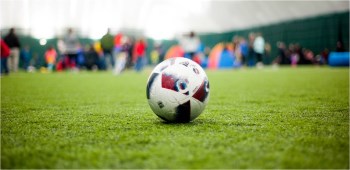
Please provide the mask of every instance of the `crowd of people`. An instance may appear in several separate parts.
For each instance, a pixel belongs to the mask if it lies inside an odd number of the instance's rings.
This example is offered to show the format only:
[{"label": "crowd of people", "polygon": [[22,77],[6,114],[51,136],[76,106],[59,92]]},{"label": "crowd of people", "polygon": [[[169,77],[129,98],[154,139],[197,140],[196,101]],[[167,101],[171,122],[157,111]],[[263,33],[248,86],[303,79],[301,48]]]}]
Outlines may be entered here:
[{"label": "crowd of people", "polygon": [[[316,56],[312,50],[305,48],[303,48],[300,44],[296,43],[295,44],[291,43],[287,46],[284,42],[277,42],[278,54],[277,58],[273,61],[273,64],[288,65],[292,65],[290,66],[295,67],[299,64],[327,64],[328,62],[329,50],[330,49],[326,48],[318,54]],[[336,52],[344,52],[345,50],[341,41],[337,41],[336,46]]]},{"label": "crowd of people", "polygon": [[120,33],[112,35],[109,29],[105,35],[98,41],[92,44],[87,44],[83,48],[76,34],[74,34],[73,30],[69,29],[67,34],[63,38],[58,40],[58,48],[60,56],[60,59],[57,60],[57,64],[56,69],[58,71],[67,70],[65,69],[74,70],[86,69],[89,70],[113,70],[114,74],[119,74],[126,68],[130,68],[134,65],[137,72],[141,71],[145,63],[145,58],[146,54],[147,44],[143,37],[135,41],[132,37],[129,37]]},{"label": "crowd of people", "polygon": [[[264,68],[264,60],[275,58],[272,62],[273,66],[282,65],[290,65],[295,68],[298,65],[312,65],[310,64],[318,65],[327,64],[328,60],[329,50],[326,48],[317,55],[316,56],[312,50],[303,47],[298,43],[290,43],[288,49],[284,42],[277,42],[278,55],[275,57],[271,57],[271,44],[268,42],[266,42],[261,32],[253,32],[249,34],[247,40],[245,37],[236,35],[233,37],[231,42],[223,42],[223,49],[221,53],[222,56],[227,56],[232,59],[232,65],[230,62],[229,68],[239,68],[243,66],[247,66],[250,67],[255,66],[258,68]],[[190,32],[188,35],[184,35],[185,38],[179,38],[179,45],[183,48],[184,52],[184,57],[190,58],[200,64],[204,67],[206,67],[207,62],[209,54],[207,48],[201,47],[201,43],[199,37],[195,36],[194,32]],[[344,48],[341,42],[342,41],[338,41],[336,50],[337,52],[344,51]],[[197,57],[199,56],[205,56],[203,57]]]},{"label": "crowd of people", "polygon": [[[116,35],[112,35],[109,29],[107,32],[100,40],[90,44],[83,45],[79,40],[79,38],[73,29],[68,29],[66,34],[62,37],[58,38],[57,43],[57,50],[53,44],[48,46],[43,56],[45,63],[40,69],[42,72],[63,71],[67,70],[74,71],[78,71],[83,69],[90,70],[112,70],[116,74],[120,74],[124,69],[134,67],[137,72],[141,72],[146,62],[146,55],[147,45],[146,40],[142,37],[136,40],[133,38],[119,33]],[[15,29],[12,28],[6,36],[1,41],[1,73],[6,75],[10,72],[18,72],[19,61],[21,60],[21,68],[28,71],[34,71],[35,69],[34,64],[30,61],[34,60],[31,53],[30,47],[27,45],[21,49],[21,45],[18,37],[15,32]]]},{"label": "crowd of people", "polygon": [[[74,71],[78,71],[82,69],[91,70],[113,70],[113,73],[120,74],[123,70],[133,68],[138,72],[142,71],[143,67],[147,64],[146,52],[148,47],[145,39],[142,37],[136,40],[132,37],[119,33],[113,36],[110,30],[98,41],[91,44],[81,45],[79,38],[73,29],[68,29],[65,35],[59,38],[57,42],[57,49],[52,45],[48,46],[44,54],[45,66],[40,69],[46,72],[70,70]],[[271,57],[271,46],[263,37],[261,33],[258,32],[254,33],[250,33],[247,39],[242,36],[234,36],[231,42],[225,42],[222,53],[227,55],[232,58],[233,62],[232,67],[253,66],[260,68],[264,67],[263,59]],[[1,73],[6,75],[10,72],[18,72],[19,62],[21,59],[21,67],[28,71],[32,71],[36,69],[31,62],[31,51],[28,45],[22,47],[13,27],[4,38],[1,38]],[[295,68],[298,64],[326,64],[328,59],[329,50],[326,48],[316,56],[310,49],[304,48],[298,43],[292,43],[287,47],[284,42],[277,42],[278,56],[272,62],[273,65],[290,65]],[[177,40],[183,51],[183,56],[191,59],[205,67],[207,67],[210,48],[204,46],[199,37],[192,31],[187,34],[177,36]],[[150,64],[154,65],[164,60],[165,52],[161,43],[156,43],[150,54]],[[337,51],[345,51],[341,41],[337,42]]]}]

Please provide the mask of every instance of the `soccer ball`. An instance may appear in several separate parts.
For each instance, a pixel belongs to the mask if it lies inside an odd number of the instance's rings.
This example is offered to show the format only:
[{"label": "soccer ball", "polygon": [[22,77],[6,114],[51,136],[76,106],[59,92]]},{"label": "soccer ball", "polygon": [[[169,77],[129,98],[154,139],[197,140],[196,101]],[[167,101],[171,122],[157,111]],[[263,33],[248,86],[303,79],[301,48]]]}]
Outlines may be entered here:
[{"label": "soccer ball", "polygon": [[203,111],[209,100],[209,82],[206,74],[201,66],[191,60],[181,57],[177,57],[168,59],[158,64],[151,73],[148,80],[146,92],[149,105],[155,114],[162,119],[168,122],[188,122],[199,116]]}]

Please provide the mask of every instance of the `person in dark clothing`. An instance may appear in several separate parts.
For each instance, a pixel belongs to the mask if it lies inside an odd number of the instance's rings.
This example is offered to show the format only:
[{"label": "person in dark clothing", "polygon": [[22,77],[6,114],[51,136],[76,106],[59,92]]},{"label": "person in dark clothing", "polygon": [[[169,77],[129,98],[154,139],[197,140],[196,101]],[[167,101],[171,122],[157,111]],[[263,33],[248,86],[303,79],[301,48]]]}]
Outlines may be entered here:
[{"label": "person in dark clothing", "polygon": [[133,37],[130,37],[128,40],[129,48],[127,50],[128,56],[127,54],[126,68],[131,68],[133,65],[132,59],[134,46],[134,41],[135,41]]},{"label": "person in dark clothing", "polygon": [[287,57],[286,52],[287,48],[286,50],[286,46],[283,42],[279,42],[277,43],[278,51],[278,56],[280,61],[279,61],[281,65],[288,65],[292,62],[290,62],[290,58]]},{"label": "person in dark clothing", "polygon": [[336,46],[336,52],[345,52],[345,49],[343,45],[342,41],[337,41]]},{"label": "person in dark clothing", "polygon": [[248,43],[248,54],[246,62],[248,67],[251,67],[255,65],[255,53],[253,47],[254,42],[255,38],[255,33],[251,32],[250,34],[249,32]]},{"label": "person in dark clothing", "polygon": [[88,71],[89,70],[93,70],[95,66],[96,67],[97,67],[97,63],[99,59],[97,53],[93,47],[93,45],[88,45],[87,47],[84,56],[85,54],[85,65]]},{"label": "person in dark clothing", "polygon": [[9,32],[4,38],[5,43],[7,44],[10,49],[10,55],[8,59],[8,65],[10,70],[16,72],[17,72],[19,63],[20,49],[20,43],[18,38],[16,34],[15,33],[15,29],[13,28],[11,28]]},{"label": "person in dark clothing", "polygon": [[303,50],[300,44],[296,43],[298,44],[295,44],[295,52],[298,54],[299,58],[298,64],[301,65],[307,64],[311,64],[306,58],[304,54]]}]

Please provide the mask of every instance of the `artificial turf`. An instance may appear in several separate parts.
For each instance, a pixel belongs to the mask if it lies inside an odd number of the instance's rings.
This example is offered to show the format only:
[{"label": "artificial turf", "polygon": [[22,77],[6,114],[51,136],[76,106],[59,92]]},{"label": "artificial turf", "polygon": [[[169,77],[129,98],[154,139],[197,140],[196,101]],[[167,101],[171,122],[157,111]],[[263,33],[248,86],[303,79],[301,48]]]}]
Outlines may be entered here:
[{"label": "artificial turf", "polygon": [[45,74],[37,73],[16,73],[1,78],[1,168],[229,168],[349,168],[349,68],[301,67],[298,68],[224,70],[218,71],[207,71],[210,83],[210,99],[205,112],[192,122],[183,124],[171,124],[162,122],[151,110],[146,99],[146,83],[151,70],[145,70],[139,74],[129,70],[118,77],[109,72],[72,72]]}]

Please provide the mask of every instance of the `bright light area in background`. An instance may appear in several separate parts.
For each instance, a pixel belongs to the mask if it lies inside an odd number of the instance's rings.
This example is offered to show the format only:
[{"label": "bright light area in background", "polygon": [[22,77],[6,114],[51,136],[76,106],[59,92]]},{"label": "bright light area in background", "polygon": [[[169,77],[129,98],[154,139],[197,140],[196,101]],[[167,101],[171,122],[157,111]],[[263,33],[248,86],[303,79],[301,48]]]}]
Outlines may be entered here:
[{"label": "bright light area in background", "polygon": [[47,41],[46,39],[40,39],[39,42],[39,44],[43,46],[46,45]]},{"label": "bright light area in background", "polygon": [[147,24],[145,28],[145,32],[146,36],[150,37],[157,40],[168,39],[172,39],[178,35],[187,32],[191,31],[189,24],[185,23],[187,19],[192,16],[203,16],[207,12],[210,1],[204,1],[195,0],[191,1],[188,1],[181,3],[177,1],[159,1],[152,6],[149,13],[149,17],[147,19]]},{"label": "bright light area in background", "polygon": [[[211,0],[194,0],[190,1],[162,0],[66,0],[0,0],[1,4],[0,10],[3,22],[1,25],[2,28],[16,27],[28,30],[29,34],[39,39],[49,39],[57,36],[61,36],[66,32],[67,28],[75,28],[80,36],[86,36],[93,39],[100,39],[106,33],[107,28],[111,28],[114,33],[124,30],[132,29],[145,34],[147,36],[156,39],[171,39],[177,34],[189,31],[190,28],[185,21],[189,17],[195,15],[203,15],[205,14]],[[24,15],[19,15],[21,10]],[[10,16],[5,19],[4,16]]]},{"label": "bright light area in background", "polygon": [[172,9],[165,10],[167,9],[162,6],[155,6],[150,13],[150,17],[148,19],[148,23],[145,27],[145,32],[146,36],[150,37],[157,40],[166,39],[170,39],[174,38],[174,35],[179,32],[184,31],[187,29],[183,21],[181,20],[175,20],[175,18],[184,18],[186,14]]},{"label": "bright light area in background", "polygon": [[[48,39],[65,34],[68,28],[73,28],[81,36],[96,39],[100,39],[106,32],[108,27],[114,30],[120,29],[120,24],[122,21],[120,11],[116,10],[122,0],[45,0],[0,0],[0,11],[1,15],[0,22],[1,29],[13,27],[23,29],[25,33],[39,39]],[[130,11],[133,8],[129,8]]]},{"label": "bright light area in background", "polygon": [[50,1],[46,1],[39,4],[40,3],[36,3],[30,4],[32,3],[27,3],[28,7],[33,7],[31,8],[37,9],[30,12],[30,17],[31,17],[29,22],[30,26],[30,31],[31,35],[37,38],[43,38],[47,39],[52,38],[55,36],[55,18],[50,14],[56,11],[51,11],[50,6],[51,6]]},{"label": "bright light area in background", "polygon": [[107,28],[111,28],[113,35],[120,31],[129,30],[142,33],[151,38],[158,39],[171,39],[175,36],[192,30],[196,32],[219,33],[236,29],[242,29],[255,26],[281,22],[287,20],[345,11],[349,11],[349,1],[248,1],[212,0],[0,0],[0,25],[1,29],[6,29],[12,27],[22,29],[25,34],[29,34],[39,39],[43,38],[47,39],[58,36],[62,36],[66,32],[67,28],[73,28],[81,37],[89,37],[95,39],[101,38],[106,32]]}]

